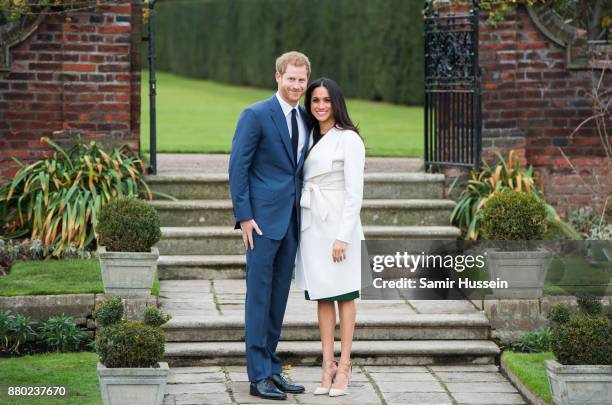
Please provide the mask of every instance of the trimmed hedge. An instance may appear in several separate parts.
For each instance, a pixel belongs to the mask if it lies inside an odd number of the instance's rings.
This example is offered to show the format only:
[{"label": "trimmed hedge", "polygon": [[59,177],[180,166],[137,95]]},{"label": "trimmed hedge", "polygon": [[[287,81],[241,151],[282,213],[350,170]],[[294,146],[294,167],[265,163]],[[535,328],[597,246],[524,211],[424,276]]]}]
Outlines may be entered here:
[{"label": "trimmed hedge", "polygon": [[582,314],[571,316],[570,320],[553,328],[551,334],[551,344],[552,350],[560,363],[566,365],[574,365],[578,364],[587,365],[608,365],[612,364],[612,320],[602,315],[597,316],[593,316]]},{"label": "trimmed hedge", "polygon": [[157,211],[150,205],[139,199],[132,197],[118,197],[109,201],[100,211],[96,227],[99,238],[99,245],[106,247],[108,251],[132,252],[149,252],[152,246],[161,239],[160,221]]},{"label": "trimmed hedge", "polygon": [[579,313],[572,315],[568,307],[564,304],[557,304],[552,307],[548,317],[551,322],[550,346],[559,363],[566,365],[612,365],[612,319],[604,313],[602,305],[598,298],[584,295],[577,299]]},{"label": "trimmed hedge", "polygon": [[100,357],[100,361],[107,367],[112,368],[141,367],[139,368],[154,367],[163,357],[164,353],[165,337],[162,328],[146,325],[140,321],[123,321],[123,322],[103,327],[96,335],[96,350]]},{"label": "trimmed hedge", "polygon": [[[160,2],[156,7],[155,22],[158,69],[185,76],[238,85],[275,89],[274,66],[276,57],[288,50],[298,50],[309,56],[313,69],[311,78],[322,76],[331,77],[341,85],[346,96],[402,104],[420,105],[423,101],[422,1],[397,0],[177,0],[169,2]],[[147,54],[144,49],[143,63]]]}]

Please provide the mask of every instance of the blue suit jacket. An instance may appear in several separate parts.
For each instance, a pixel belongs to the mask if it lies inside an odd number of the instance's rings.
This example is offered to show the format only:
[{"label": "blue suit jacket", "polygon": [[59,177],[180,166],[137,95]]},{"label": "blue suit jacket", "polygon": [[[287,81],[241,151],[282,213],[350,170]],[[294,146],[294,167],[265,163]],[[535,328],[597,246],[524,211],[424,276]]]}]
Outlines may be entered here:
[{"label": "blue suit jacket", "polygon": [[[292,210],[294,206],[299,215],[299,206],[302,184],[302,169],[305,153],[308,147],[308,133],[301,153],[298,158],[298,162],[294,161],[291,145],[291,140],[285,117],[275,95],[269,99],[254,104],[246,108],[239,118],[232,143],[229,165],[229,174],[230,190],[236,222],[235,228],[240,229],[240,221],[254,219],[265,237],[276,240],[282,239],[287,231]],[[306,117],[305,111],[300,107],[301,116]],[[306,122],[307,133],[310,128]],[[300,217],[298,214],[298,230]]]}]

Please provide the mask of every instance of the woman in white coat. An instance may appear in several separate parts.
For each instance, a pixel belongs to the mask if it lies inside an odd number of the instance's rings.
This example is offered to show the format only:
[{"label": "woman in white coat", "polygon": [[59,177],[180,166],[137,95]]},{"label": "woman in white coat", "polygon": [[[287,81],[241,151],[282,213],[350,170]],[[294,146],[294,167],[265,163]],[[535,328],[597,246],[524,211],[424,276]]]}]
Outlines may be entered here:
[{"label": "woman in white coat", "polygon": [[[306,300],[318,300],[317,309],[323,356],[323,374],[321,384],[315,391],[315,395],[327,394],[337,396],[346,394],[351,372],[351,349],[356,317],[354,299],[359,297],[361,282],[361,242],[364,238],[360,217],[363,191],[365,156],[365,147],[356,127],[350,120],[343,95],[338,85],[330,79],[322,78],[311,83],[306,92],[305,107],[313,125],[309,143],[310,147],[303,168],[304,180],[301,201],[301,232],[296,264],[296,285],[305,291]],[[337,302],[340,321],[341,355],[339,362],[334,360],[334,335],[336,323],[335,301]]]}]

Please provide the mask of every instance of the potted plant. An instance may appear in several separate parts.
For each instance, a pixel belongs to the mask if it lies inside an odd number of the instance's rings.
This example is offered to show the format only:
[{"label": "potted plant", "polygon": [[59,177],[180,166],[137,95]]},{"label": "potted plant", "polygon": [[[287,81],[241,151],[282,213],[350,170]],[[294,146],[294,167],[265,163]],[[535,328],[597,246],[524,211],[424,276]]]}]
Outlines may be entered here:
[{"label": "potted plant", "polygon": [[497,298],[541,298],[546,272],[550,259],[550,253],[546,250],[536,246],[534,242],[528,242],[542,240],[546,229],[546,218],[547,214],[545,204],[533,194],[514,191],[504,191],[494,195],[485,205],[483,213],[483,232],[486,239],[494,241],[513,241],[495,244],[501,247],[487,250],[487,260],[491,281],[497,280],[508,281],[509,289],[494,289],[493,296]]},{"label": "potted plant", "polygon": [[97,368],[100,384],[102,401],[104,405],[122,404],[162,404],[169,370],[168,363],[160,362],[164,354],[165,336],[161,326],[171,318],[154,307],[149,307],[145,310],[144,321],[129,321],[123,320],[123,306],[120,297],[112,297],[99,305],[94,312],[94,316],[100,328],[96,335],[95,347],[100,359]]},{"label": "potted plant", "polygon": [[563,304],[558,304],[552,307],[549,316],[551,323],[551,348],[557,360],[545,360],[545,365],[554,403],[558,405],[578,404],[583,405],[608,403],[612,397],[612,320],[603,313],[602,306],[598,300],[592,298],[584,297],[578,299],[579,313],[572,315],[568,307]]},{"label": "potted plant", "polygon": [[131,197],[122,197],[109,201],[100,211],[96,229],[99,239],[97,252],[99,257],[105,293],[126,298],[145,298],[149,296],[154,282],[155,273],[159,252],[153,246],[161,237],[160,222],[158,214],[153,207],[141,200]]}]

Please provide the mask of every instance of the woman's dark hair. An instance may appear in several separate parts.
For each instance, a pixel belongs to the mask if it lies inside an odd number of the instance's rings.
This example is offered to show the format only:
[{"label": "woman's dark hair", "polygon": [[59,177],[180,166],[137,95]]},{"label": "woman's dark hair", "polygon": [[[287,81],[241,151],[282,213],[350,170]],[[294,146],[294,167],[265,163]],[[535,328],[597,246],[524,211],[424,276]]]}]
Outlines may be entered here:
[{"label": "woman's dark hair", "polygon": [[342,90],[336,82],[328,78],[319,78],[310,83],[306,91],[305,98],[305,109],[313,129],[315,135],[320,135],[320,128],[317,120],[312,113],[311,106],[312,94],[316,88],[323,86],[328,90],[331,100],[332,109],[335,125],[338,129],[352,130],[359,134],[358,126],[354,125],[349,116]]}]

